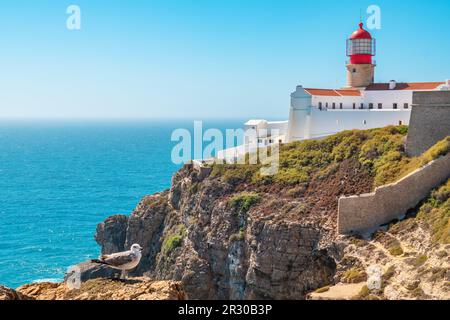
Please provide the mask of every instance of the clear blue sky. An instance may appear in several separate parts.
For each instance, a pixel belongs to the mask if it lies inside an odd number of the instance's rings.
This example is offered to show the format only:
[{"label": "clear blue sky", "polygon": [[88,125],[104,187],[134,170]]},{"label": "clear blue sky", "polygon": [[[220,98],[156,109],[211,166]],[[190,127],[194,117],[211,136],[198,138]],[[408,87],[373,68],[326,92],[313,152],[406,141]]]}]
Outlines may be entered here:
[{"label": "clear blue sky", "polygon": [[[382,28],[371,32],[377,39],[378,47],[376,81],[432,81],[450,78],[449,37],[450,1],[380,1],[341,1],[189,0],[71,0],[1,0],[0,5],[0,30],[2,43],[0,59],[0,117],[5,118],[237,118],[257,117],[280,119],[287,117],[290,93],[298,83],[310,87],[339,87],[345,84],[345,40],[357,26],[360,14],[372,3],[380,6],[382,13]],[[82,30],[69,32],[66,27],[66,9],[71,4],[79,5],[82,11]]]}]

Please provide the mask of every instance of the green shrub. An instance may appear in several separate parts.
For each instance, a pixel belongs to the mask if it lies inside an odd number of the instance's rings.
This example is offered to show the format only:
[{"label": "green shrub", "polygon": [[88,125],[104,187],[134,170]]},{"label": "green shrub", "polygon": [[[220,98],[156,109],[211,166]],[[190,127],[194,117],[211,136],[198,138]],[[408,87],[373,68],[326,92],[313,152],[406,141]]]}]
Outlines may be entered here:
[{"label": "green shrub", "polygon": [[400,247],[402,246],[396,246],[389,248],[389,253],[393,256],[398,256],[403,255],[404,252],[402,248]]},{"label": "green shrub", "polygon": [[416,258],[416,261],[417,265],[422,265],[426,262],[428,258],[427,259],[427,255],[420,255],[420,256]]},{"label": "green shrub", "polygon": [[366,285],[362,287],[362,288],[356,297],[354,297],[354,300],[363,300],[367,299],[370,294],[370,291],[367,285]]},{"label": "green shrub", "polygon": [[421,156],[420,157],[422,166],[433,160],[434,160],[449,153],[450,151],[450,136],[449,136],[444,139],[438,142]]},{"label": "green shrub", "polygon": [[314,293],[322,293],[326,292],[330,290],[330,286],[327,286],[320,288],[314,291]]},{"label": "green shrub", "polygon": [[431,226],[432,240],[435,243],[450,244],[450,178],[444,185],[432,192],[431,196],[425,204],[421,207],[417,216],[417,218]]},{"label": "green shrub", "polygon": [[178,225],[174,233],[168,235],[165,239],[162,245],[162,253],[166,256],[170,254],[171,252],[177,248],[182,246],[184,235],[185,237],[186,230],[184,226],[185,225]]},{"label": "green shrub", "polygon": [[288,190],[287,194],[291,197],[298,197],[302,196],[305,192],[307,188],[307,185],[305,184],[301,184],[293,188]]},{"label": "green shrub", "polygon": [[383,284],[384,285],[395,275],[396,271],[396,269],[394,265],[391,265],[382,276]]},{"label": "green shrub", "polygon": [[236,195],[231,198],[228,203],[230,207],[234,208],[236,210],[240,212],[238,213],[247,213],[250,209],[253,206],[259,203],[261,199],[260,195],[258,193],[252,192],[243,192],[241,193]]},{"label": "green shrub", "polygon": [[367,241],[361,238],[359,238],[354,236],[350,238],[350,243],[356,246],[357,247],[363,247],[367,245],[368,243]]},{"label": "green shrub", "polygon": [[419,255],[419,256],[409,259],[408,262],[411,265],[415,267],[419,267],[423,265],[427,260],[428,259],[426,255]]},{"label": "green shrub", "polygon": [[359,283],[367,280],[367,274],[362,270],[358,268],[352,268],[344,272],[342,280],[345,283]]},{"label": "green shrub", "polygon": [[222,177],[223,181],[234,185],[241,183],[251,182],[252,177],[258,170],[259,172],[260,165],[237,164],[233,165],[223,164],[213,164],[210,176],[213,177]]},{"label": "green shrub", "polygon": [[245,238],[245,230],[243,229],[242,228],[239,232],[239,233],[232,234],[229,239],[229,241],[230,243],[239,241],[243,241]]},{"label": "green shrub", "polygon": [[197,193],[199,189],[199,185],[198,183],[194,183],[190,186],[189,191],[189,192],[191,195]]},{"label": "green shrub", "polygon": [[412,296],[418,299],[425,299],[427,296],[423,290],[419,287],[415,288],[417,289],[412,290]]}]

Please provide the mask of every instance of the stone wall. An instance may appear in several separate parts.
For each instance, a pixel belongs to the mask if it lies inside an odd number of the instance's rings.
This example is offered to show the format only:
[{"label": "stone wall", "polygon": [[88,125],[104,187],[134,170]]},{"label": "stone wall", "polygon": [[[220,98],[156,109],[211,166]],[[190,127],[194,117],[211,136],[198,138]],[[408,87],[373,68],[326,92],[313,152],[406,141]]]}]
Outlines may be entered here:
[{"label": "stone wall", "polygon": [[414,92],[412,110],[409,131],[407,139],[406,148],[408,155],[413,156],[418,156],[427,150],[436,143],[441,140],[450,135],[450,91],[434,91],[430,92]]},{"label": "stone wall", "polygon": [[373,64],[348,64],[347,67],[347,86],[355,88],[356,87],[366,87],[373,83],[374,79],[375,65]]},{"label": "stone wall", "polygon": [[395,183],[377,188],[375,192],[358,196],[345,197],[339,198],[338,217],[338,233],[342,234],[363,233],[387,223],[406,214],[408,210],[415,208],[432,190],[447,180],[450,176],[450,154],[436,160],[417,170]]}]

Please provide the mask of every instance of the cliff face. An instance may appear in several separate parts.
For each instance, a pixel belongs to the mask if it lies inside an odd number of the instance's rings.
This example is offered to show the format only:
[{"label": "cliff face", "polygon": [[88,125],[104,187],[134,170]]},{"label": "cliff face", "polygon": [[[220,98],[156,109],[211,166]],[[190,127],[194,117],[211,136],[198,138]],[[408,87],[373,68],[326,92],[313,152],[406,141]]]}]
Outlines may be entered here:
[{"label": "cliff face", "polygon": [[[412,289],[418,298],[443,298],[448,287],[448,250],[448,191],[441,191],[436,199],[430,199],[430,206],[443,202],[447,204],[439,209],[426,211],[421,215],[432,217],[425,222],[410,218],[423,227],[401,234],[390,231],[385,234],[379,233],[369,240],[338,236],[336,232],[338,201],[339,197],[371,192],[374,187],[395,181],[420,165],[424,159],[407,157],[404,150],[404,138],[408,128],[400,126],[364,131],[344,132],[322,140],[294,143],[282,146],[280,153],[280,167],[276,176],[266,177],[259,175],[259,166],[240,166],[214,165],[207,174],[187,165],[175,174],[170,190],[144,198],[130,216],[114,216],[99,224],[95,237],[105,254],[129,248],[135,242],[144,247],[142,262],[134,272],[134,276],[147,276],[153,279],[181,281],[188,299],[304,299],[312,291],[325,286],[344,285],[332,289],[330,296],[339,298],[337,293],[342,292],[351,297],[345,284],[361,284],[367,280],[366,269],[378,263],[386,276],[383,280],[383,291],[371,294],[358,293],[359,298],[411,298],[406,277],[424,279],[422,272],[432,273],[429,280],[421,286],[425,294],[420,296],[418,287]],[[438,250],[435,242],[426,247],[416,248],[412,246],[422,234],[433,240],[436,227],[447,236],[439,238],[442,246]],[[107,271],[87,264],[82,274],[82,280],[100,276]],[[425,254],[432,257],[426,269],[408,268],[411,259],[422,259]],[[447,142],[436,150],[430,150],[437,155],[450,150]],[[365,286],[350,286],[354,291]]]},{"label": "cliff face", "polygon": [[[239,204],[240,199],[245,203],[252,196],[240,191],[255,188],[249,185],[224,182],[221,178],[208,177],[202,180],[197,171],[187,165],[174,176],[171,190],[144,198],[129,218],[122,216],[111,217],[97,227],[96,239],[105,254],[130,247],[134,243],[140,243],[144,248],[142,262],[133,275],[144,275],[157,279],[169,279],[181,281],[188,298],[201,299],[304,299],[306,293],[332,282],[336,267],[332,254],[336,251],[333,244],[337,207],[337,196],[370,190],[372,180],[356,162],[345,161],[328,177],[311,181],[310,185],[293,196],[287,190],[267,188],[259,189],[257,201],[250,207],[232,205],[234,199]],[[341,179],[346,179],[352,183],[343,185]]]}]

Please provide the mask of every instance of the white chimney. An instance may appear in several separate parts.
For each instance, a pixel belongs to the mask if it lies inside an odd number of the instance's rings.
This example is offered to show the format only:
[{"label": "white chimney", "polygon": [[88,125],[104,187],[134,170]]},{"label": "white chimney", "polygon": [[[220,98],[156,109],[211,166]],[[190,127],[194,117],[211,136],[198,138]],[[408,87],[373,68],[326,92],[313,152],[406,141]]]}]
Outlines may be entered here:
[{"label": "white chimney", "polygon": [[441,84],[438,88],[438,90],[443,91],[450,91],[450,80],[446,80],[446,81],[442,86]]},{"label": "white chimney", "polygon": [[389,83],[389,90],[394,90],[396,88],[396,84],[397,84],[395,80],[391,80]]}]

